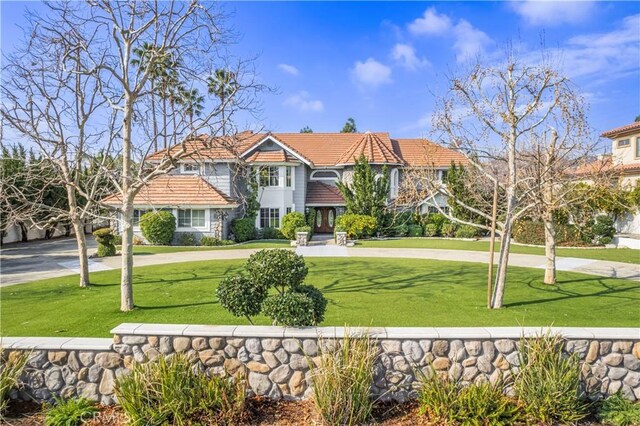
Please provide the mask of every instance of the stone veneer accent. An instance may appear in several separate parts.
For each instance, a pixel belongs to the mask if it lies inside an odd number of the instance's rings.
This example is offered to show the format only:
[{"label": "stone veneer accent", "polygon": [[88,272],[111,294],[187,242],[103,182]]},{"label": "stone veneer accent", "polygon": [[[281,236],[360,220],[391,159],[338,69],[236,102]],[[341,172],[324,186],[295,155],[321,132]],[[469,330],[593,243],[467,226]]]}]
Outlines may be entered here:
[{"label": "stone veneer accent", "polygon": [[336,244],[339,246],[347,246],[347,233],[345,232],[339,231],[341,232],[336,232]]},{"label": "stone veneer accent", "polygon": [[308,246],[308,232],[297,232],[296,235],[296,245],[299,246]]},{"label": "stone veneer accent", "polygon": [[[305,354],[318,364],[318,345],[333,345],[348,332],[354,335],[368,334],[379,342],[380,354],[374,369],[372,393],[385,399],[404,400],[415,395],[417,369],[429,374],[430,366],[466,383],[497,380],[501,376],[508,377],[518,366],[518,351],[520,336],[533,337],[543,334],[547,329],[533,328],[394,328],[347,329],[340,327],[297,328],[262,326],[218,326],[127,323],[114,328],[114,339],[48,338],[2,338],[3,356],[12,356],[17,351],[32,351],[23,376],[25,388],[11,397],[34,397],[39,400],[49,400],[54,395],[69,397],[79,395],[108,404],[114,403],[113,389],[115,378],[125,374],[133,363],[153,359],[162,354],[184,353],[193,358],[201,372],[219,374],[245,372],[251,393],[275,399],[296,399],[309,397],[310,370]],[[620,391],[631,400],[640,400],[640,328],[551,328],[551,332],[565,336],[567,352],[577,353],[582,361],[583,385],[601,397]]]}]

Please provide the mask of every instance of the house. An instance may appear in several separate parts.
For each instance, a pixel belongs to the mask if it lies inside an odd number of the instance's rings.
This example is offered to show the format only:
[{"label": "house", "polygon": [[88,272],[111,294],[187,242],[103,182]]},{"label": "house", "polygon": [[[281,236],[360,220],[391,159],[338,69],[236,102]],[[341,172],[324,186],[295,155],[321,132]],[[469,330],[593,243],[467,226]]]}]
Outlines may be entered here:
[{"label": "house", "polygon": [[[604,132],[601,136],[612,140],[612,148],[608,168],[613,178],[617,179],[620,186],[625,189],[630,190],[640,184],[640,122],[636,122],[609,130]],[[621,235],[617,237],[617,245],[640,249],[640,212],[635,212],[618,219],[616,223],[617,230]]]},{"label": "house", "polygon": [[[398,196],[404,169],[410,167],[430,167],[442,178],[453,162],[464,163],[464,157],[458,153],[423,139],[392,139],[386,132],[346,133],[265,133],[242,132],[231,138],[212,138],[201,136],[186,142],[189,155],[182,158],[173,171],[149,182],[135,198],[134,232],[139,235],[138,220],[148,210],[171,210],[177,219],[177,239],[181,233],[228,238],[231,220],[242,216],[243,202],[248,192],[246,174],[247,167],[257,172],[257,200],[260,206],[255,225],[259,228],[278,228],[284,215],[293,211],[307,213],[313,208],[316,213],[314,232],[319,233],[333,233],[336,216],[345,212],[345,203],[336,185],[337,181],[350,182],[356,160],[363,154],[376,171],[387,165],[390,173],[390,202]],[[146,158],[148,162],[160,161],[167,152],[159,151]],[[434,202],[446,207],[446,199],[438,198],[429,201],[424,209],[434,208]],[[121,203],[118,196],[112,195],[104,202],[116,206]],[[173,154],[182,147],[176,146],[169,150]]]}]

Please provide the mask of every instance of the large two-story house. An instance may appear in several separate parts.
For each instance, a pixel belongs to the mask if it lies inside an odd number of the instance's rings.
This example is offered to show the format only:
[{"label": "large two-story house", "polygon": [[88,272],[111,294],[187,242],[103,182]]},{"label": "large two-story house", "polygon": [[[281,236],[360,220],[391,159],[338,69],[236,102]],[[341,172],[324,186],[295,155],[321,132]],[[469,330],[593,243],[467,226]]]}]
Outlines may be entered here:
[{"label": "large two-story house", "polygon": [[[193,154],[182,159],[173,172],[150,181],[135,198],[134,231],[139,235],[138,220],[146,211],[166,209],[172,211],[177,220],[176,234],[187,233],[225,238],[229,235],[231,220],[243,214],[242,199],[247,195],[246,168],[252,168],[257,174],[257,197],[260,207],[256,220],[256,228],[279,227],[284,215],[293,211],[308,213],[311,208],[316,210],[316,219],[314,229],[315,233],[331,233],[334,229],[336,216],[345,212],[345,203],[336,185],[337,181],[350,182],[356,160],[363,155],[377,171],[386,165],[390,173],[390,203],[399,195],[404,168],[423,167],[433,169],[442,177],[453,162],[464,163],[464,158],[459,153],[423,139],[392,139],[386,132],[346,133],[263,133],[243,132],[232,138],[197,138],[187,143],[187,150]],[[423,211],[434,207],[436,203],[446,208],[446,199],[439,198],[424,201]],[[146,159],[151,162],[160,160],[167,152],[159,151]],[[105,200],[111,205],[119,205],[120,201],[116,195]],[[182,147],[174,147],[170,150],[177,150]]]}]

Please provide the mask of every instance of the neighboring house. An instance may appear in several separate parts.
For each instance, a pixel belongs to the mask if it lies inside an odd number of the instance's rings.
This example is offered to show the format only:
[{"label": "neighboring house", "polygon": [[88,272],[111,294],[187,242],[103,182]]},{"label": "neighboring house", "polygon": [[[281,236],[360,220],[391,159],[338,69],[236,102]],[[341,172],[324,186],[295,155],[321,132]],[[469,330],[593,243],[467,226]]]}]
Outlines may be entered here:
[{"label": "neighboring house", "polygon": [[[336,216],[345,212],[345,203],[336,185],[336,181],[351,182],[355,161],[363,154],[376,171],[387,165],[390,175],[390,202],[397,197],[403,177],[403,169],[410,167],[428,167],[434,169],[442,179],[452,162],[465,163],[463,155],[423,139],[391,139],[388,133],[264,133],[242,132],[231,143],[228,138],[213,138],[199,137],[187,143],[187,150],[193,154],[183,159],[170,174],[152,180],[135,198],[134,232],[139,235],[137,224],[141,215],[150,210],[171,210],[177,219],[177,239],[180,233],[193,233],[198,236],[209,235],[219,238],[228,238],[231,219],[242,216],[242,202],[247,192],[243,169],[252,167],[257,173],[259,187],[257,197],[260,207],[256,220],[256,228],[279,227],[283,216],[292,211],[307,213],[314,208],[316,212],[315,233],[331,233],[334,229]],[[429,203],[438,203],[443,207],[447,205],[444,198],[428,200],[423,210],[429,210]],[[113,195],[104,201],[115,206],[120,205],[120,197]],[[159,151],[146,159],[151,162],[160,160],[165,153]],[[170,150],[180,149],[177,145]]]},{"label": "neighboring house", "polygon": [[[610,161],[609,170],[613,177],[618,180],[622,188],[629,190],[640,184],[640,122],[635,122],[630,124],[606,131],[601,136],[608,138],[612,141],[612,150]],[[616,223],[616,227],[619,233],[624,234],[618,237],[618,244],[627,246],[633,248],[640,248],[640,211],[618,219]]]}]

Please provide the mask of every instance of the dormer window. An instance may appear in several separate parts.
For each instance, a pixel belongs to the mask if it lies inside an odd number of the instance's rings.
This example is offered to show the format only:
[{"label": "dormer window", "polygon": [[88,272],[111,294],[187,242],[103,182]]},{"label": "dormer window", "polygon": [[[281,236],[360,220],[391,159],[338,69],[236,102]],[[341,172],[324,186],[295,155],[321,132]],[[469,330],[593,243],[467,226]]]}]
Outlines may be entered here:
[{"label": "dormer window", "polygon": [[310,180],[325,180],[338,181],[340,178],[338,172],[334,170],[316,170],[312,172],[310,176]]},{"label": "dormer window", "polygon": [[181,168],[182,173],[185,174],[200,174],[201,170],[201,165],[196,163],[182,163]]},{"label": "dormer window", "polygon": [[627,139],[618,140],[617,147],[620,148],[626,147],[630,146],[630,139],[627,138]]}]

